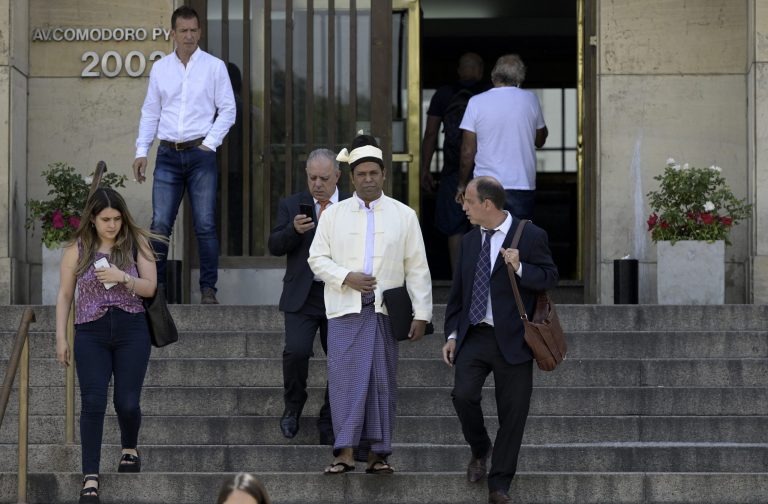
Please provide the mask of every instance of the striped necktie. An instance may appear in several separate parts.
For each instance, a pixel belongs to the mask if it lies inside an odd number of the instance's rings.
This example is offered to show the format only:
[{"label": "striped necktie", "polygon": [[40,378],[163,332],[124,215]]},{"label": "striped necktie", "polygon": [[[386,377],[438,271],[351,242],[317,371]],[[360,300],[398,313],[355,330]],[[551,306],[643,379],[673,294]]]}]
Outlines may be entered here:
[{"label": "striped necktie", "polygon": [[496,232],[496,229],[483,229],[484,236],[484,240],[481,248],[476,267],[472,291],[472,296],[469,314],[469,320],[472,325],[478,324],[485,318],[487,311],[488,298],[490,289],[490,273],[491,269],[490,258],[490,244],[492,235]]},{"label": "striped necktie", "polygon": [[318,219],[319,219],[325,209],[331,204],[331,200],[326,200],[324,201],[318,201],[320,207],[318,215]]}]

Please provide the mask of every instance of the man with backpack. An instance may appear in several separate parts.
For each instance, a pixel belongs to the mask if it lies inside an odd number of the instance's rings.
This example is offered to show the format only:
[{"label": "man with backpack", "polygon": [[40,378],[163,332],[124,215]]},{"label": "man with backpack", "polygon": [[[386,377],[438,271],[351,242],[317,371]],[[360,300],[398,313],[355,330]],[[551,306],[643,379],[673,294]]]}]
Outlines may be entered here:
[{"label": "man with backpack", "polygon": [[439,88],[432,97],[427,114],[427,121],[422,146],[422,158],[421,185],[423,190],[430,193],[434,191],[437,185],[429,170],[437,144],[439,130],[442,122],[444,131],[443,154],[443,164],[440,174],[440,183],[437,189],[435,216],[435,226],[438,231],[448,237],[449,250],[452,272],[456,265],[457,255],[463,234],[468,231],[470,226],[460,205],[455,201],[458,185],[462,132],[459,127],[469,100],[473,96],[488,89],[488,85],[482,81],[484,64],[482,58],[476,53],[468,52],[461,56],[457,70],[459,82]]}]

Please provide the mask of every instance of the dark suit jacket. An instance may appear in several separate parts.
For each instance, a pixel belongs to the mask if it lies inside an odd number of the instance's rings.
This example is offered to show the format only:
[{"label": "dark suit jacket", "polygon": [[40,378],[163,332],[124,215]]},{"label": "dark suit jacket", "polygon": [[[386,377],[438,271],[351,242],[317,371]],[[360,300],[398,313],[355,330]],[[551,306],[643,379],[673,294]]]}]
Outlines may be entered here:
[{"label": "dark suit jacket", "polygon": [[[532,354],[524,339],[524,329],[516,304],[510,281],[503,258],[498,256],[491,273],[491,301],[495,334],[499,347],[507,362],[516,364],[532,360]],[[523,265],[522,277],[517,277],[519,289],[528,315],[533,312],[537,292],[556,287],[558,280],[558,273],[549,249],[546,231],[528,222],[525,227],[518,246],[521,261]],[[463,237],[458,264],[459,271],[455,272],[446,310],[444,331],[446,338],[455,330],[457,331],[456,354],[457,356],[469,328],[469,311],[475,270],[481,246],[480,227],[476,227]],[[513,217],[512,225],[501,247],[507,248],[511,241],[519,220]]]},{"label": "dark suit jacket", "polygon": [[[301,234],[297,233],[293,225],[293,220],[299,212],[299,204],[308,204],[314,206],[314,201],[310,191],[304,191],[281,199],[278,208],[277,222],[270,234],[268,241],[268,247],[271,254],[277,256],[287,255],[287,263],[286,272],[283,280],[284,286],[279,305],[280,310],[286,312],[295,312],[300,311],[308,297],[314,276],[307,262],[309,255],[309,249],[315,234],[315,228]],[[339,193],[339,201],[350,196]],[[313,218],[317,223],[316,213],[313,209]]]}]

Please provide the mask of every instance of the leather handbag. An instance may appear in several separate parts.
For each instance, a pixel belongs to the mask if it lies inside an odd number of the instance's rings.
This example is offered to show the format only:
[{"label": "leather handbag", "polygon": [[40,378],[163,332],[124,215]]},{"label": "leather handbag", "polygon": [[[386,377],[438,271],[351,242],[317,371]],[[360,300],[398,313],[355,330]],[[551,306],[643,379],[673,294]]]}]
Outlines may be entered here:
[{"label": "leather handbag", "polygon": [[[515,272],[511,265],[507,264],[507,268],[519,313],[524,327],[524,338],[527,344],[531,349],[538,366],[542,371],[552,371],[566,358],[567,348],[564,332],[560,324],[553,302],[545,291],[540,291],[537,296],[536,304],[532,318],[529,320],[520,294]],[[528,220],[520,220],[509,248],[517,248],[522,231]]]},{"label": "leather handbag", "polygon": [[152,345],[159,348],[178,341],[178,332],[174,321],[168,308],[164,285],[158,284],[155,295],[151,298],[143,298],[143,302],[150,333]]}]

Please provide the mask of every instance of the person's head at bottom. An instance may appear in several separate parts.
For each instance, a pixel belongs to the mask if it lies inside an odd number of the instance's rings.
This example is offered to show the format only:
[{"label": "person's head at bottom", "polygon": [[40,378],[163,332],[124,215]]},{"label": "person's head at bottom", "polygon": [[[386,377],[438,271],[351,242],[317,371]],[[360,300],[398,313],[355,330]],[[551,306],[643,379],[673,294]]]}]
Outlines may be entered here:
[{"label": "person's head at bottom", "polygon": [[271,504],[269,497],[263,485],[253,474],[247,473],[239,473],[226,480],[222,486],[217,499],[216,504]]}]

